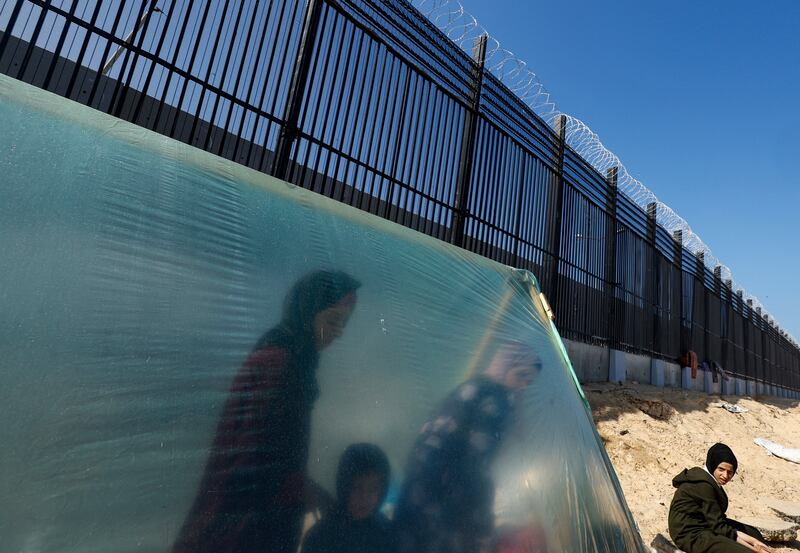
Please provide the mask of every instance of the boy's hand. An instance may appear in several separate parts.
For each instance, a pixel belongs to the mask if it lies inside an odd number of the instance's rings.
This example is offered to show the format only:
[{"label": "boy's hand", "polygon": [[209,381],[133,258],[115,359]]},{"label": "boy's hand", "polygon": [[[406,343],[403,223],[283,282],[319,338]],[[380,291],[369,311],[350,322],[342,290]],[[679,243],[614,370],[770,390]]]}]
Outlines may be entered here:
[{"label": "boy's hand", "polygon": [[305,502],[307,511],[313,511],[318,510],[324,515],[330,512],[333,508],[335,504],[334,498],[321,486],[312,480],[308,479],[305,484]]},{"label": "boy's hand", "polygon": [[757,553],[776,553],[773,549],[769,547],[765,544],[743,532],[737,530],[737,542],[743,545],[749,549]]}]

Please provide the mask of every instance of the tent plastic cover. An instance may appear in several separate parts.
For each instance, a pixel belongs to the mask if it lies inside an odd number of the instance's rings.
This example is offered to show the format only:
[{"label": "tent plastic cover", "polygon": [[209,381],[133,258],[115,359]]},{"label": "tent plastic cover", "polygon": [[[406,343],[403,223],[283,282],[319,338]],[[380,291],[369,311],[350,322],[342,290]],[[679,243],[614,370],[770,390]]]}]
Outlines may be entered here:
[{"label": "tent plastic cover", "polygon": [[[337,486],[337,468],[348,445],[367,442],[389,459],[389,476],[368,464],[380,477],[379,509],[367,512],[394,547],[421,551],[645,552],[556,330],[545,313],[533,277],[3,76],[0,80],[0,245],[3,254],[0,275],[0,445],[0,534],[5,552],[245,551],[294,550],[315,520],[338,516],[342,525],[335,539],[348,538],[352,488]],[[285,321],[284,307],[305,281],[306,338],[271,330]],[[358,290],[332,290],[331,278],[358,280]],[[320,312],[339,318],[319,323]],[[283,533],[279,545],[270,532]]]}]

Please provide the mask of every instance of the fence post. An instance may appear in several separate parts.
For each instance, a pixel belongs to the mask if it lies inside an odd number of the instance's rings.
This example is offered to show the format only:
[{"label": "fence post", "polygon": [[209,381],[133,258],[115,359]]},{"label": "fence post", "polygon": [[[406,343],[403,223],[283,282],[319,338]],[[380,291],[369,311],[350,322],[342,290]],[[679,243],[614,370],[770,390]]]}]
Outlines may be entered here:
[{"label": "fence post", "polygon": [[[724,355],[724,349],[722,331],[723,324],[722,319],[721,306],[724,301],[722,290],[722,284],[721,275],[722,265],[716,265],[713,270],[714,282],[714,292],[719,300],[720,304],[718,316],[719,320],[719,331],[718,340],[720,352],[720,358],[713,360],[722,363],[722,355]],[[711,315],[709,307],[709,315]]]},{"label": "fence post", "polygon": [[658,296],[660,276],[659,271],[658,255],[656,245],[657,206],[656,202],[652,202],[647,205],[647,242],[648,252],[650,257],[648,267],[651,274],[647,281],[647,301],[651,314],[652,333],[651,338],[651,353],[661,353],[660,326],[660,312]]},{"label": "fence post", "polygon": [[299,117],[305,93],[312,56],[313,47],[316,40],[324,0],[308,0],[307,10],[302,33],[298,49],[291,82],[284,111],[283,119],[271,171],[272,175],[283,180],[287,180],[290,156],[292,146],[299,134]]},{"label": "fence post", "polygon": [[679,326],[679,354],[683,355],[687,350],[688,341],[685,330],[683,307],[684,307],[683,272],[682,266],[683,246],[683,235],[682,230],[675,230],[673,233],[673,264],[678,268],[678,304],[677,315]]},{"label": "fence post", "polygon": [[466,222],[469,215],[469,197],[475,147],[477,123],[479,116],[480,101],[485,62],[486,48],[488,35],[484,34],[476,38],[473,50],[473,77],[470,104],[467,109],[462,137],[456,185],[455,206],[453,224],[452,243],[457,246],[464,247]]},{"label": "fence post", "polygon": [[705,251],[701,250],[696,253],[698,264],[696,275],[703,292],[703,356],[698,360],[702,365],[702,362],[707,360],[709,356],[709,350],[708,345],[709,337],[708,322],[709,324],[708,294],[708,290],[705,284]]},{"label": "fence post", "polygon": [[763,334],[769,348],[769,357],[764,364],[764,368],[761,373],[761,381],[763,382],[767,380],[769,374],[772,373],[772,368],[775,364],[775,359],[773,358],[775,354],[775,338],[774,334],[775,324],[775,319],[771,318],[767,315],[764,315],[764,319],[767,324],[766,332]]},{"label": "fence post", "polygon": [[607,216],[605,249],[604,256],[605,260],[604,277],[604,294],[606,302],[608,346],[616,345],[619,340],[616,309],[616,292],[617,286],[616,261],[617,243],[616,245],[617,227],[618,167],[612,167],[607,170],[606,181],[609,190]]},{"label": "fence post", "polygon": [[[743,367],[739,367],[737,363],[735,363],[736,370],[742,374],[744,378],[742,380],[748,376],[748,358],[755,355],[751,350],[750,337],[752,330],[752,315],[753,311],[752,304],[752,299],[747,299],[747,318],[744,317],[745,312],[745,308],[743,300],[743,289],[737,290],[738,303],[743,321],[742,345],[743,353],[742,359],[743,361]],[[746,392],[739,393],[738,380],[737,381],[737,395],[744,395]]]},{"label": "fence post", "polygon": [[727,300],[726,317],[726,331],[725,338],[723,342],[722,359],[722,365],[725,370],[728,370],[728,365],[730,364],[731,336],[733,326],[733,322],[735,314],[734,304],[735,300],[732,285],[732,279],[726,279],[724,288]]},{"label": "fence post", "polygon": [[756,319],[753,324],[758,331],[757,339],[760,345],[760,349],[761,353],[760,358],[760,371],[757,367],[754,362],[753,375],[754,378],[758,378],[760,373],[763,373],[766,353],[764,347],[764,319],[762,316],[762,311],[761,307],[756,307]]},{"label": "fence post", "polygon": [[558,138],[557,149],[552,159],[556,169],[556,173],[553,178],[553,188],[552,193],[547,203],[547,212],[548,223],[545,227],[545,262],[543,284],[544,291],[549,299],[551,307],[558,314],[566,308],[561,304],[559,297],[559,264],[561,256],[560,251],[563,217],[564,176],[563,174],[564,154],[566,138],[566,116],[562,114],[557,117],[554,123],[554,130]]}]

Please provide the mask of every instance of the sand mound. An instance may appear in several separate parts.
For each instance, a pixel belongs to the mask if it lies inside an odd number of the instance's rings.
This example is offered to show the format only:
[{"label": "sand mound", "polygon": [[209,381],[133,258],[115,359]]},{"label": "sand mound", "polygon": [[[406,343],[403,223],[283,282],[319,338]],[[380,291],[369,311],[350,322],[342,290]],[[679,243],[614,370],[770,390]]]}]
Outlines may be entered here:
[{"label": "sand mound", "polygon": [[[682,469],[703,464],[708,447],[717,441],[727,443],[736,453],[740,467],[733,481],[725,487],[731,503],[727,514],[733,518],[763,517],[776,519],[775,513],[768,505],[770,499],[800,503],[800,465],[769,455],[765,449],[753,443],[754,438],[761,437],[795,448],[800,447],[800,408],[797,401],[774,398],[749,398],[710,396],[700,393],[681,390],[661,389],[644,385],[593,384],[584,386],[598,430],[621,482],[628,503],[639,526],[645,542],[649,544],[657,533],[667,534],[667,515],[673,492],[670,479]],[[746,408],[747,413],[735,414],[717,406],[723,401]],[[778,547],[776,551],[787,552],[800,550],[800,542],[796,541],[787,547]]]}]

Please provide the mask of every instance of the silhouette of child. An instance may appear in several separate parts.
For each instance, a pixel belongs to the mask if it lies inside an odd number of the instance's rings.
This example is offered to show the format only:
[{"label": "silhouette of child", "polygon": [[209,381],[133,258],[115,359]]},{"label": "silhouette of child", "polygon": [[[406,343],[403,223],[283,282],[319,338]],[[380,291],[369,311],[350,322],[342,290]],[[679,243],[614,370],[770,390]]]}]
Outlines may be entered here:
[{"label": "silhouette of child", "polygon": [[379,510],[386,496],[390,475],[390,469],[387,457],[379,447],[366,443],[359,443],[348,446],[339,462],[336,481],[337,503],[336,508],[313,527],[309,531],[302,548],[302,553],[390,553],[394,550],[388,520]]}]

